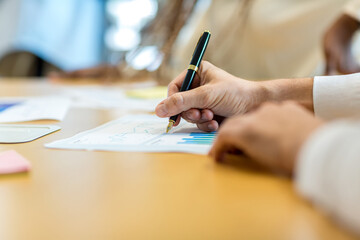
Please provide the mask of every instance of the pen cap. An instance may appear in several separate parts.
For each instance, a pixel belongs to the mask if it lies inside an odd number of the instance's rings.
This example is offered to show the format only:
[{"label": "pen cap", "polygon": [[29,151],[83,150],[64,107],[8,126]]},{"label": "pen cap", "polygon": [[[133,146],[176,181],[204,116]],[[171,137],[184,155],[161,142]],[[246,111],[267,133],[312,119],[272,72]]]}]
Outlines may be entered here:
[{"label": "pen cap", "polygon": [[211,35],[209,31],[205,31],[200,38],[197,45],[195,49],[191,60],[190,65],[193,65],[199,67],[200,64],[204,55],[206,49]]}]

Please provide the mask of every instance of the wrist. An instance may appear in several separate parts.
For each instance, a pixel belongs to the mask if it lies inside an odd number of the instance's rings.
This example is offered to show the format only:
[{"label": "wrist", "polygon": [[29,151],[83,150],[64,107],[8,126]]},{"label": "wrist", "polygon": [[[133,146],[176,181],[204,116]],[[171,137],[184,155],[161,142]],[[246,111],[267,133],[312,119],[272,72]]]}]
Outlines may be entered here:
[{"label": "wrist", "polygon": [[276,102],[290,101],[294,101],[311,111],[314,112],[313,101],[313,78],[304,78],[302,79],[284,79],[274,80],[259,82],[262,88],[262,94],[263,102],[269,101]]},{"label": "wrist", "polygon": [[[241,102],[246,103],[245,110],[246,108],[245,112],[248,112],[253,110],[260,106],[264,102],[268,101],[269,95],[269,90],[260,82],[251,81],[245,80],[247,84],[244,84],[244,80],[242,79],[241,78],[237,87],[237,95],[241,97]],[[239,110],[238,113],[245,113],[241,110],[245,107],[243,106],[240,107],[243,108]]]}]

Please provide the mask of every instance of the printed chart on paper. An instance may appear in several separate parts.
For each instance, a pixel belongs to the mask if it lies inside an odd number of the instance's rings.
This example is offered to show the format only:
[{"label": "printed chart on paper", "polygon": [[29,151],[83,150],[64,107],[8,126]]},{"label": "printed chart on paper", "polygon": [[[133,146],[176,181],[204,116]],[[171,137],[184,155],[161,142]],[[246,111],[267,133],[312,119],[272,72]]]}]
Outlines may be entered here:
[{"label": "printed chart on paper", "polygon": [[216,133],[209,133],[203,132],[197,129],[196,125],[188,123],[183,120],[180,125],[174,128],[171,133],[166,134],[165,130],[169,119],[161,119],[152,115],[130,115],[110,122],[96,128],[76,135],[72,137],[54,142],[46,145],[46,147],[52,148],[69,149],[98,150],[136,152],[184,152],[202,154],[206,154],[209,150],[216,136]]}]

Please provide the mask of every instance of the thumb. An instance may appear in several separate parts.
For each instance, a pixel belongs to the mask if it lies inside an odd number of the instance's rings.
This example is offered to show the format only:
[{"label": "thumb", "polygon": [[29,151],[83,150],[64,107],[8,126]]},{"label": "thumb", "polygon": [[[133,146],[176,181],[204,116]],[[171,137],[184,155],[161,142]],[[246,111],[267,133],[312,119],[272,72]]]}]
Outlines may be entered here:
[{"label": "thumb", "polygon": [[157,116],[162,117],[170,117],[188,110],[193,108],[198,109],[203,109],[207,105],[208,97],[206,93],[206,86],[202,86],[188,91],[175,93],[164,100],[156,107],[155,112]]}]

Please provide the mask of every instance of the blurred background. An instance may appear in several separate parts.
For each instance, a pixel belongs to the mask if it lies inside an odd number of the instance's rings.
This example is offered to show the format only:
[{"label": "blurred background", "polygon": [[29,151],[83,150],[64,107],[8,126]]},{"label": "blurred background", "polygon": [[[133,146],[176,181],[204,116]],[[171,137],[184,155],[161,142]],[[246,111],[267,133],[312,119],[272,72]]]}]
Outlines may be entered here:
[{"label": "blurred background", "polygon": [[[168,41],[173,35],[177,35],[184,24],[178,25],[179,21],[189,17],[196,5],[206,5],[210,0],[188,1],[140,0],[0,0],[0,75],[9,77],[46,76],[51,72],[64,72],[104,65],[116,66],[123,65],[129,66],[135,70],[141,70],[156,71],[162,62],[167,50],[162,49],[165,45],[169,45]],[[162,15],[158,12],[162,7]],[[170,44],[174,42],[174,38]]]},{"label": "blurred background", "polygon": [[170,0],[0,0],[0,77],[42,77],[47,76],[69,78],[108,78],[117,79],[144,76],[152,76],[165,84],[186,67],[198,38],[204,30],[210,30],[213,34],[205,58],[235,75],[254,80],[273,78],[310,76],[323,73],[324,69],[322,46],[323,36],[341,14],[348,0]]}]

